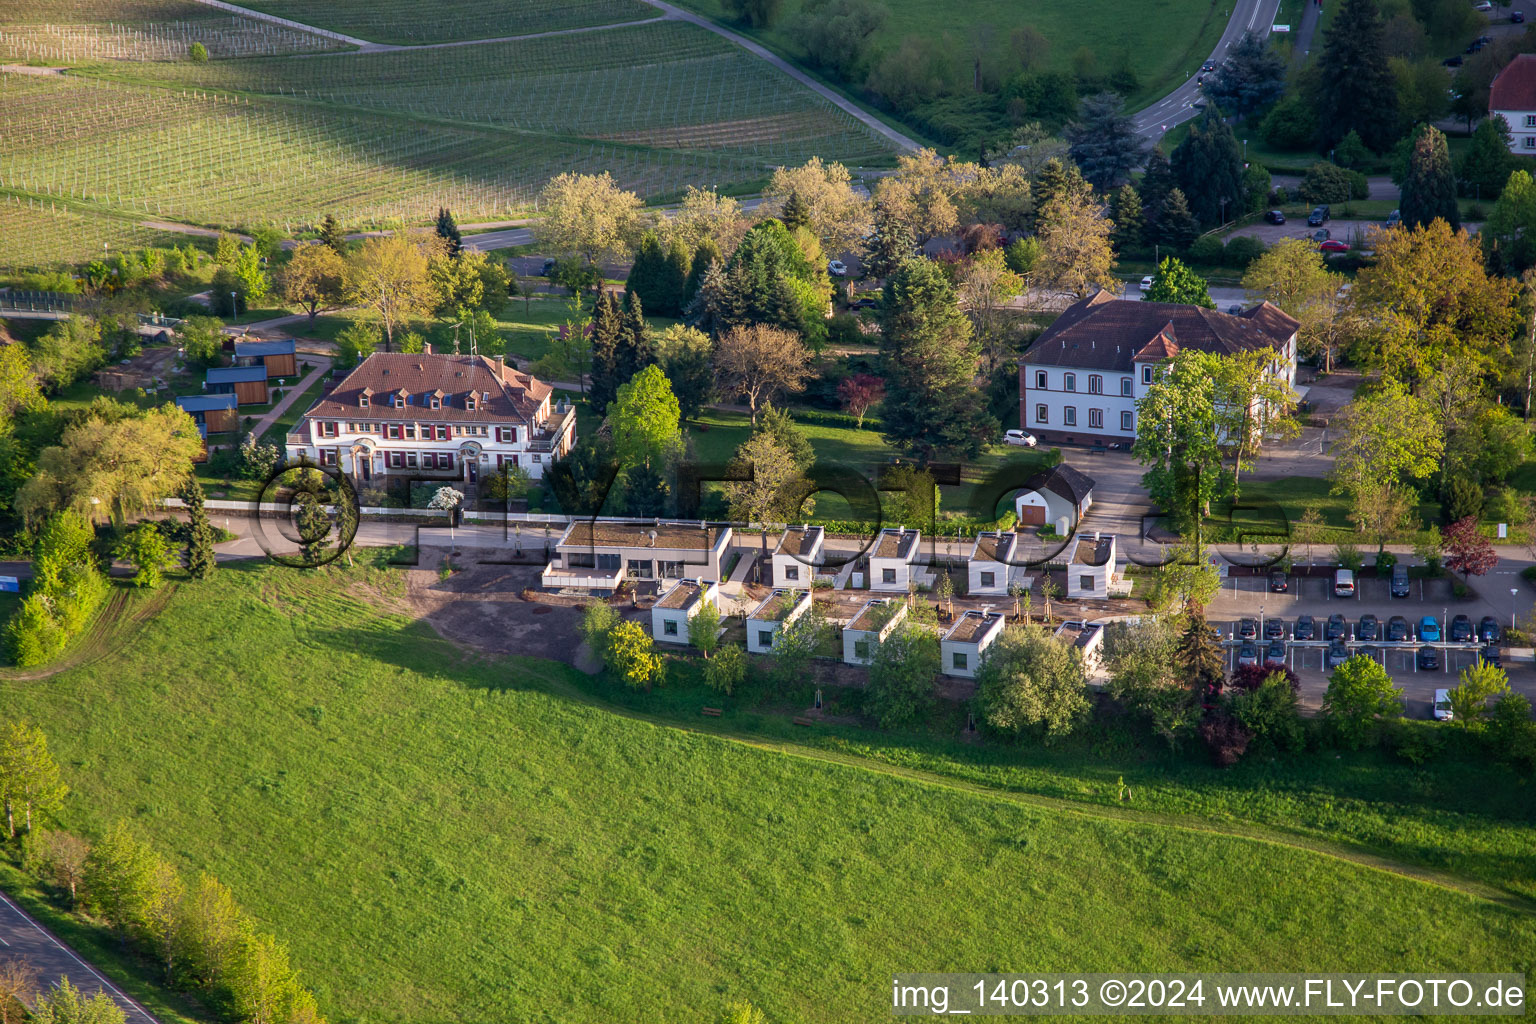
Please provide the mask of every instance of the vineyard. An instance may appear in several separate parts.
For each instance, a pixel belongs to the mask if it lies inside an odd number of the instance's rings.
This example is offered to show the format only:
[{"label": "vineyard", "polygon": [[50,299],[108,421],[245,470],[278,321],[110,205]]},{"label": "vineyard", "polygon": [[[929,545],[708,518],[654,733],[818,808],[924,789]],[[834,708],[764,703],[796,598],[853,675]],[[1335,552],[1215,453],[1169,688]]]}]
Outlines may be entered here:
[{"label": "vineyard", "polygon": [[413,44],[502,37],[639,20],[657,15],[656,9],[638,0],[436,0],[427,6],[418,0],[328,0],[322,4],[309,0],[253,0],[242,5],[263,12],[382,43]]},{"label": "vineyard", "polygon": [[[88,204],[124,215],[226,228],[271,223],[295,231],[331,212],[351,228],[421,220],[439,205],[449,205],[463,222],[499,219],[528,208],[545,180],[561,172],[611,172],[622,185],[648,197],[677,192],[688,184],[723,185],[761,180],[775,167],[819,155],[852,163],[884,162],[890,149],[862,124],[756,60],[692,25],[665,23],[518,43],[485,44],[452,49],[226,61],[99,65],[63,76],[0,75],[0,133],[9,143],[0,156],[0,188],[44,199]],[[16,263],[21,257],[8,238],[0,241],[0,263]]]},{"label": "vineyard", "polygon": [[203,43],[212,58],[274,55],[335,49],[340,44],[313,34],[225,12],[186,0],[32,0],[6,5],[0,16],[0,59],[59,63],[84,60],[185,61],[191,43]]},{"label": "vineyard", "polygon": [[144,227],[132,220],[73,210],[55,201],[0,193],[0,262],[0,266],[43,268],[81,260],[91,256],[139,249],[151,246],[169,246],[187,243],[188,237]]}]

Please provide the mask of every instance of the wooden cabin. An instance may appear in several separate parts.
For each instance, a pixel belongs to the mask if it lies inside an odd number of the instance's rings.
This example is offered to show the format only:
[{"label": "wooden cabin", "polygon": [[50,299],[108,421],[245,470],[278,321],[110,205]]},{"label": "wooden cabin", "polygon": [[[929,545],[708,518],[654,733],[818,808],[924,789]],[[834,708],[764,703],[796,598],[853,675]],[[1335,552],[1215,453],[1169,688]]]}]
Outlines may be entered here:
[{"label": "wooden cabin", "polygon": [[248,366],[261,365],[265,367],[268,379],[297,377],[296,341],[292,340],[237,339],[234,345],[234,362],[236,366]]},{"label": "wooden cabin", "polygon": [[228,432],[238,430],[239,416],[237,410],[237,397],[234,393],[185,396],[176,399],[176,405],[191,416],[203,430],[203,434]]},{"label": "wooden cabin", "polygon": [[236,397],[238,405],[260,405],[269,403],[269,395],[267,383],[267,372],[264,366],[214,368],[207,371],[205,387],[209,395],[231,394]]}]

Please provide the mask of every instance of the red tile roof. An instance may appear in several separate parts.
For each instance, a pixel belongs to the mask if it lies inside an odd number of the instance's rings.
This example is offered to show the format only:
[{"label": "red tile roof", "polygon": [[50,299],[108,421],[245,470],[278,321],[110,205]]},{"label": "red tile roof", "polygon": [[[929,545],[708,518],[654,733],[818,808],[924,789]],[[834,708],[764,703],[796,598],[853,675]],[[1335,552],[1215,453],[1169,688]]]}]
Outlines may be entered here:
[{"label": "red tile roof", "polygon": [[[369,356],[332,391],[307,411],[308,416],[387,420],[410,418],[463,423],[488,423],[516,421],[532,426],[540,425],[539,409],[553,391],[547,384],[485,356],[434,354],[376,353]],[[387,396],[404,391],[407,403],[404,409],[394,409]],[[365,409],[359,405],[359,398],[365,391],[374,396]],[[441,408],[431,409],[428,397],[438,393]],[[476,408],[466,408],[468,396],[475,396]]]},{"label": "red tile roof", "polygon": [[1149,355],[1140,358],[1164,358],[1156,352],[1190,349],[1221,354],[1232,354],[1247,350],[1279,348],[1300,327],[1298,322],[1266,303],[1237,316],[1198,306],[1117,299],[1102,291],[1069,307],[1037,340],[1020,363],[1027,364],[1131,372],[1134,360],[1144,351]]},{"label": "red tile roof", "polygon": [[1517,55],[1491,82],[1489,110],[1536,111],[1536,54],[1523,53]]}]

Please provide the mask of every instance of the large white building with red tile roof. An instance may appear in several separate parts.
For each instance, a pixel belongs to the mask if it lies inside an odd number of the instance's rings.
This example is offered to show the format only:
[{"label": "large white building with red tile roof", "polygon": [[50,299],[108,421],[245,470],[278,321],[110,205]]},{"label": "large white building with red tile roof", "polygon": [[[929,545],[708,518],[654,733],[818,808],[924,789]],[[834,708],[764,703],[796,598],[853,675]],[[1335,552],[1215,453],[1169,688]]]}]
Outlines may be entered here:
[{"label": "large white building with red tile roof", "polygon": [[491,357],[470,355],[374,353],[304,414],[286,440],[289,459],[305,456],[317,464],[335,467],[361,483],[392,474],[473,482],[511,465],[524,468],[536,479],[575,443],[575,410],[571,404],[554,402],[550,386]]},{"label": "large white building with red tile roof", "polygon": [[1511,134],[1510,147],[1512,152],[1523,155],[1536,155],[1536,54],[1522,53],[1515,56],[1511,61],[1492,81],[1490,86],[1489,115],[1503,118]]},{"label": "large white building with red tile roof", "polygon": [[1047,442],[1087,444],[1130,443],[1136,438],[1136,404],[1152,383],[1156,366],[1186,348],[1226,355],[1258,349],[1273,351],[1272,371],[1292,385],[1295,378],[1298,322],[1267,301],[1233,315],[1197,306],[1118,299],[1103,290],[1068,307],[1019,360],[1020,426]]}]

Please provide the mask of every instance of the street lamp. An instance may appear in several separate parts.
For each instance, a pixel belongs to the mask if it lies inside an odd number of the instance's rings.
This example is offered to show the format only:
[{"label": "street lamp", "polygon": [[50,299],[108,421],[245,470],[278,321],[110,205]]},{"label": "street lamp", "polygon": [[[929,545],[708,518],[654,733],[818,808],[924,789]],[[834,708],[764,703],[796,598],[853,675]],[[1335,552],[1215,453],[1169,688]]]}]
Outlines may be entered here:
[{"label": "street lamp", "polygon": [[1246,163],[1246,147],[1249,141],[1245,138],[1243,141],[1243,158]]},{"label": "street lamp", "polygon": [[230,292],[231,300],[231,316],[233,317],[238,315],[237,294],[234,290]]},{"label": "street lamp", "polygon": [[1510,591],[1512,598],[1511,625],[1511,629],[1515,628],[1516,624],[1516,614],[1515,603],[1519,592],[1518,588],[1511,587]]}]

